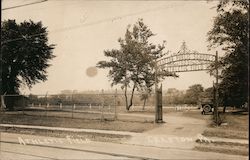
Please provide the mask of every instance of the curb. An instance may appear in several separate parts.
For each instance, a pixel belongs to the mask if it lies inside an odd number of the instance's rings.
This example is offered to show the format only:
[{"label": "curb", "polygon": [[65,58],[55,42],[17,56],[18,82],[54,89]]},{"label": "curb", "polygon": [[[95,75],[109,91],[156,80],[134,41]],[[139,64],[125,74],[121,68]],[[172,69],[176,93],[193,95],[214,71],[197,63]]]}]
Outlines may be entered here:
[{"label": "curb", "polygon": [[7,124],[0,124],[0,127],[8,127],[17,128],[34,129],[51,130],[55,131],[55,130],[59,131],[63,131],[78,132],[96,133],[107,134],[117,135],[130,136],[134,136],[140,134],[135,132],[118,131],[104,130],[88,129],[71,128],[54,127],[40,126],[21,125]]},{"label": "curb", "polygon": [[213,137],[209,137],[209,139],[210,139],[214,142],[221,142],[232,143],[245,144],[249,144],[248,140],[242,139],[237,139],[225,138]]}]

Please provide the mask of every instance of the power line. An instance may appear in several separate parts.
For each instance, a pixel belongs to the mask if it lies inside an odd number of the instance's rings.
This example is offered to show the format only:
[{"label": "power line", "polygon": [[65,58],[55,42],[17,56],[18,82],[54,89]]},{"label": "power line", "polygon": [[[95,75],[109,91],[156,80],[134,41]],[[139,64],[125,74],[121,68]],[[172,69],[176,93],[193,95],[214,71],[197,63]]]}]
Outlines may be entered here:
[{"label": "power line", "polygon": [[[137,12],[132,13],[119,16],[108,18],[92,22],[82,24],[68,27],[63,28],[52,31],[49,33],[54,32],[60,32],[75,29],[83,27],[85,27],[94,25],[104,23],[109,21],[113,22],[119,20],[121,20],[123,18],[130,17],[132,16],[141,14],[150,12],[157,11],[163,9],[169,8],[176,7],[176,5],[174,6],[169,5],[171,6],[156,7],[158,8],[149,9]],[[25,39],[36,36],[47,34],[49,32],[42,32],[44,33],[40,33],[32,35],[25,36],[18,38],[7,40],[0,43],[3,44],[11,42]],[[179,6],[183,6],[183,3],[182,5]],[[44,0],[46,1],[48,0]]]},{"label": "power line", "polygon": [[44,35],[48,33],[49,32],[44,32],[42,33],[34,34],[32,35],[24,36],[17,38],[8,40],[1,42],[1,45],[3,45],[3,44],[11,42],[25,39],[37,36],[42,35]]},{"label": "power line", "polygon": [[1,9],[2,11],[12,9],[23,7],[35,4],[42,3],[47,1],[49,0],[43,0],[35,2],[19,5],[10,7],[9,7]]}]

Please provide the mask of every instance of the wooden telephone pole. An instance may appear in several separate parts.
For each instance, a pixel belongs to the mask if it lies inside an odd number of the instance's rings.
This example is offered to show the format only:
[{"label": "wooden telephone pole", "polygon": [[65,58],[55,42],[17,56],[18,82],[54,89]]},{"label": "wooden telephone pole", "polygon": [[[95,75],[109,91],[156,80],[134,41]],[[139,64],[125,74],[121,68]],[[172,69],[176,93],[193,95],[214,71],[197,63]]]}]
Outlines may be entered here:
[{"label": "wooden telephone pole", "polygon": [[218,88],[218,75],[219,77],[218,72],[218,66],[219,68],[218,63],[218,53],[216,50],[215,63],[216,72],[215,79],[216,77],[215,87],[215,101],[214,116],[216,124],[216,125],[220,125],[218,124],[219,122],[218,109],[219,103]]}]

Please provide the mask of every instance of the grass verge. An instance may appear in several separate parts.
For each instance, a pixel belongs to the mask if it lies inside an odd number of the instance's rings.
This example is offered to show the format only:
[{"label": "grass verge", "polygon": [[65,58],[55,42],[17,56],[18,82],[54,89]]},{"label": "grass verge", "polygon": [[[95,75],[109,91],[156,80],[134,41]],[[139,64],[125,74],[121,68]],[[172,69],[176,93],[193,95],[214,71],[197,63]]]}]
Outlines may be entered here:
[{"label": "grass verge", "polygon": [[[207,121],[208,123],[207,129],[204,131],[202,135],[209,138],[210,137],[226,138],[233,139],[243,139],[248,140],[248,129],[249,125],[248,120],[248,113],[242,112],[232,111],[234,112],[228,112],[222,115],[221,116],[222,119],[224,123],[224,125],[218,126],[218,127],[213,124],[212,115],[202,115],[198,113],[192,112],[184,113],[185,116],[189,116],[194,118],[203,119]],[[228,154],[248,156],[249,152],[248,148],[249,144],[243,144],[235,142],[225,142],[221,141],[205,142],[201,142],[197,140],[197,144],[194,149],[197,150],[207,152],[215,152]]]},{"label": "grass verge", "polygon": [[35,125],[38,126],[60,127],[71,128],[95,129],[105,130],[122,131],[138,132],[138,133],[146,131],[157,127],[161,125],[159,124],[155,124],[151,122],[132,122],[120,121],[106,120],[102,121],[98,120],[83,119],[75,118],[76,119],[68,118],[50,117],[20,114],[15,114],[11,113],[13,114],[1,114],[0,117],[0,123],[5,124]]},{"label": "grass verge", "polygon": [[64,138],[68,136],[69,136],[72,138],[77,138],[93,141],[109,142],[113,142],[117,143],[122,141],[123,140],[130,138],[130,136],[128,135],[122,135],[110,134],[96,133],[78,132],[59,131],[48,130],[40,129],[27,129],[23,128],[7,127],[0,127],[0,132],[16,133],[21,134],[26,134],[40,136],[46,136],[51,137]]},{"label": "grass verge", "polygon": [[213,152],[229,154],[233,155],[237,155],[248,156],[249,154],[248,145],[233,145],[221,144],[217,144],[211,143],[209,144],[203,145],[199,145],[194,148],[194,150],[197,150],[205,152]]},{"label": "grass verge", "polygon": [[203,135],[209,137],[219,137],[223,138],[242,139],[248,139],[248,132],[249,124],[248,120],[249,115],[245,113],[237,112],[228,112],[230,113],[226,113],[220,117],[223,117],[223,121],[225,122],[225,125],[222,125],[217,127],[210,123],[209,128],[204,131]]}]

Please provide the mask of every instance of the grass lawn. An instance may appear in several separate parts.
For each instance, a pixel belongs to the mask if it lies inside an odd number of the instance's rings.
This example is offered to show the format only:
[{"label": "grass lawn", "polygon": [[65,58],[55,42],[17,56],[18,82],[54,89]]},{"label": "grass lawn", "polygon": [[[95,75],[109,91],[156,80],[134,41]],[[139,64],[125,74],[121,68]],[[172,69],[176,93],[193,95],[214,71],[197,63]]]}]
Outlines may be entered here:
[{"label": "grass lawn", "polygon": [[223,115],[221,115],[221,117],[226,125],[216,126],[214,125],[213,120],[213,115],[211,114],[207,115],[203,115],[198,111],[191,111],[187,112],[183,112],[183,115],[186,116],[195,118],[200,119],[206,120],[208,123],[209,124],[207,128],[204,132],[203,135],[209,137],[219,137],[223,138],[242,139],[248,139],[248,131],[249,125],[248,121],[249,117],[248,113],[244,112],[235,111],[233,112],[227,112]]},{"label": "grass lawn", "polygon": [[[76,128],[93,129],[110,130],[121,131],[142,132],[152,129],[159,126],[161,124],[155,124],[151,122],[138,122],[128,121],[130,122],[123,121],[103,120],[105,121],[87,119],[73,118],[75,119],[70,118],[66,118],[47,116],[49,117],[34,115],[27,115],[19,113],[13,113],[11,114],[1,114],[0,117],[0,123],[5,124],[16,124],[31,125],[46,126],[55,127]],[[83,113],[82,116],[84,116]]]},{"label": "grass lawn", "polygon": [[195,151],[196,150],[207,152],[213,152],[229,154],[236,155],[240,155],[247,156],[249,155],[248,146],[249,145],[238,145],[230,144],[232,145],[218,144],[211,143],[209,144],[205,144],[207,145],[201,144],[195,147]]},{"label": "grass lawn", "polygon": [[105,134],[101,133],[94,133],[80,132],[76,132],[58,131],[48,130],[34,129],[16,128],[0,127],[0,132],[16,133],[21,134],[37,135],[42,136],[55,137],[64,138],[68,136],[69,136],[72,138],[77,138],[94,141],[108,142],[112,142],[119,143],[124,140],[130,138],[130,136],[126,135]]},{"label": "grass lawn", "polygon": [[[212,115],[201,115],[200,113],[196,112],[190,112],[182,113],[186,116],[189,116],[195,118],[206,120],[208,123],[207,129],[202,133],[206,137],[217,137],[224,138],[239,139],[243,139],[248,140],[248,132],[249,126],[248,117],[249,117],[248,113],[239,111],[231,111],[233,112],[228,112],[223,115],[221,115],[221,117],[223,121],[227,125],[216,126],[213,124]],[[197,146],[193,149],[206,152],[215,152],[229,154],[248,156],[249,152],[248,148],[249,144],[232,143],[222,142],[214,142],[210,143],[204,142],[197,142]]]},{"label": "grass lawn", "polygon": [[203,135],[205,136],[212,137],[233,138],[231,139],[248,139],[248,133],[249,125],[248,120],[249,115],[247,113],[243,112],[228,112],[221,116],[226,124],[227,125],[222,125],[218,127],[216,127],[212,125],[210,125],[208,129],[204,131]]},{"label": "grass lawn", "polygon": [[[122,131],[139,132],[143,132],[160,126],[160,124],[155,124],[151,122],[147,122],[143,121],[139,122],[132,119],[130,121],[110,120],[105,119],[102,121],[98,118],[101,116],[94,114],[82,113],[77,116],[81,116],[81,118],[71,118],[71,116],[67,117],[53,117],[54,114],[47,117],[38,113],[30,114],[26,114],[14,112],[10,112],[7,114],[0,114],[0,124],[15,124],[43,126],[56,127],[75,128],[92,129],[107,130]],[[25,134],[31,134],[43,136],[60,137],[65,137],[69,135],[75,138],[89,139],[93,141],[112,142],[119,142],[125,139],[130,138],[130,136],[119,135],[111,134],[95,133],[77,132],[78,133],[63,131],[59,131],[36,129],[30,129],[6,127],[0,127],[0,132],[18,133]],[[89,118],[92,116],[91,120]]]}]

